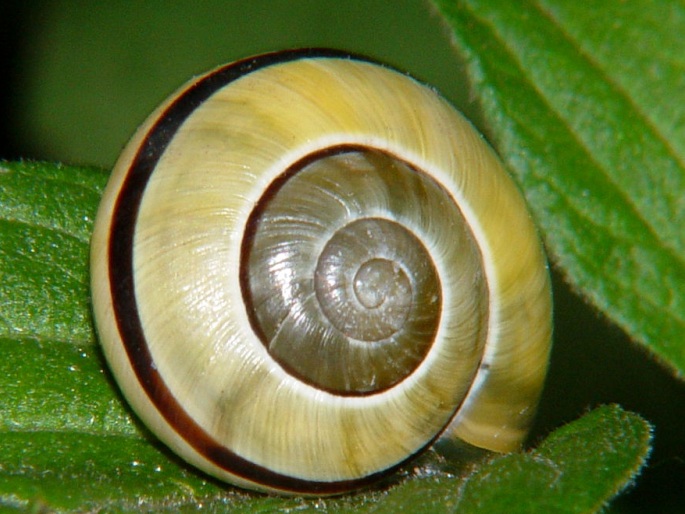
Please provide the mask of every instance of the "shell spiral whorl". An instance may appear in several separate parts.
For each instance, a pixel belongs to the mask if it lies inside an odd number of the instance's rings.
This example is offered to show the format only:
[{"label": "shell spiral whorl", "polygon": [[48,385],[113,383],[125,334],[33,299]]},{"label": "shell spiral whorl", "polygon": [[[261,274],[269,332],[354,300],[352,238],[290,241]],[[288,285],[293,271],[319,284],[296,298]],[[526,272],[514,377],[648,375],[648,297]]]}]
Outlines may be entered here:
[{"label": "shell spiral whorl", "polygon": [[394,70],[332,51],[306,50],[265,55],[228,65],[190,83],[154,113],[123,152],[108,185],[98,214],[91,252],[94,315],[105,355],[127,399],[146,424],[183,458],[216,477],[245,487],[289,493],[334,494],[366,485],[393,470],[443,435],[498,452],[516,449],[526,435],[544,379],[551,331],[551,303],[545,258],[521,196],[487,145],[464,119],[429,88]]},{"label": "shell spiral whorl", "polygon": [[[346,394],[366,394],[387,389],[410,375],[424,359],[436,337],[443,308],[440,277],[430,251],[441,246],[455,282],[474,284],[468,298],[480,303],[455,306],[465,310],[453,316],[468,319],[473,327],[481,326],[487,297],[479,267],[480,257],[464,221],[449,195],[433,179],[384,153],[367,149],[341,147],[318,159],[307,156],[302,170],[296,164],[276,192],[267,191],[267,200],[255,210],[245,246],[244,294],[255,313],[253,323],[270,353],[285,369],[325,390]],[[450,228],[449,240],[441,241],[446,225]]]}]

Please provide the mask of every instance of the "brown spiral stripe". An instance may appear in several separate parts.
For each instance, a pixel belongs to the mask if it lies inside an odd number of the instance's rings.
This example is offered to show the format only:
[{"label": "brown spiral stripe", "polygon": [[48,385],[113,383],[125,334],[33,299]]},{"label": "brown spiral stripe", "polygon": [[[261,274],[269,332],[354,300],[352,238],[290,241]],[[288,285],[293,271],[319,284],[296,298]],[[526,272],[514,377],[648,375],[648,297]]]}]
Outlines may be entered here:
[{"label": "brown spiral stripe", "polygon": [[[217,90],[245,75],[270,65],[304,58],[327,57],[364,59],[335,51],[316,49],[303,49],[268,54],[236,62],[217,70],[189,88],[172,103],[149,131],[131,165],[115,206],[111,227],[109,255],[112,302],[117,325],[131,365],[142,388],[169,425],[199,453],[216,465],[246,480],[257,483],[268,483],[275,488],[296,493],[321,494],[335,494],[365,486],[392,472],[403,464],[359,479],[335,482],[316,482],[283,475],[244,459],[219,443],[200,427],[173,396],[159,373],[148,348],[144,330],[138,313],[133,262],[133,242],[138,210],[146,186],[162,154],[180,126],[190,114]],[[427,447],[434,441],[427,441]]]}]

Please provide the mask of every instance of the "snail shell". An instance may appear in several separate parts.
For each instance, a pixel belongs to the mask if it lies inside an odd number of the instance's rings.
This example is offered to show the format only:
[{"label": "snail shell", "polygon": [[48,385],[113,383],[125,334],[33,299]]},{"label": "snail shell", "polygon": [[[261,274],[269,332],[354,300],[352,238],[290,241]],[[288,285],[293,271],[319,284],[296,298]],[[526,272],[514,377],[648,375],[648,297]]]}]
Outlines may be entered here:
[{"label": "snail shell", "polygon": [[491,150],[466,120],[431,89],[398,72],[370,61],[326,50],[297,50],[259,56],[222,67],[190,82],[152,114],[125,149],[112,174],[97,217],[91,256],[94,315],[104,353],[125,396],[151,430],[184,459],[211,475],[243,487],[294,494],[335,494],[364,486],[395,469],[442,437],[456,438],[475,446],[501,452],[519,448],[531,421],[546,371],[551,330],[550,287],[545,257],[521,195]]}]

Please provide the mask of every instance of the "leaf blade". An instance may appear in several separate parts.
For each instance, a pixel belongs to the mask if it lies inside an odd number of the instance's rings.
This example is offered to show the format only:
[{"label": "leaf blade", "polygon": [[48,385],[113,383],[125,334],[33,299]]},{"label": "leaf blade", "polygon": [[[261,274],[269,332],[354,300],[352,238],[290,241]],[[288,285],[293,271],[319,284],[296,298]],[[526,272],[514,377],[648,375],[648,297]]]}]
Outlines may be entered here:
[{"label": "leaf blade", "polygon": [[[467,512],[567,512],[595,512],[607,504],[609,500],[631,483],[645,463],[650,451],[651,427],[642,418],[613,405],[598,408],[579,419],[556,430],[537,449],[525,454],[514,454],[494,459],[467,479],[461,506]],[[497,491],[488,485],[495,481],[502,487]]]},{"label": "leaf blade", "polygon": [[[489,127],[489,133],[503,159],[520,181],[549,249],[576,288],[681,376],[685,371],[685,348],[681,337],[685,330],[685,236],[681,228],[685,223],[685,177],[678,120],[685,118],[682,78],[675,79],[666,90],[674,97],[675,113],[665,117],[654,102],[646,102],[640,92],[654,82],[633,78],[645,61],[639,59],[629,72],[614,73],[608,66],[633,53],[656,35],[635,28],[629,36],[609,30],[613,19],[629,27],[628,12],[621,11],[621,2],[611,1],[591,10],[583,3],[584,16],[567,2],[553,0],[519,3],[471,1],[459,2],[436,1],[452,28],[457,47],[466,57],[468,69]],[[682,10],[667,23],[661,13],[658,35],[685,21]],[[676,77],[683,57],[676,57],[667,75]],[[631,2],[632,9],[649,11],[649,1]],[[588,33],[599,35],[593,39],[582,36]]]},{"label": "leaf blade", "polygon": [[377,512],[397,512],[409,505],[423,512],[454,512],[463,513],[494,512],[523,513],[546,512],[596,512],[633,481],[643,467],[650,452],[651,426],[639,416],[614,405],[601,406],[577,420],[554,431],[539,447],[528,452],[497,456],[475,466],[469,474],[460,478],[448,478],[437,476],[406,482],[390,491]]}]

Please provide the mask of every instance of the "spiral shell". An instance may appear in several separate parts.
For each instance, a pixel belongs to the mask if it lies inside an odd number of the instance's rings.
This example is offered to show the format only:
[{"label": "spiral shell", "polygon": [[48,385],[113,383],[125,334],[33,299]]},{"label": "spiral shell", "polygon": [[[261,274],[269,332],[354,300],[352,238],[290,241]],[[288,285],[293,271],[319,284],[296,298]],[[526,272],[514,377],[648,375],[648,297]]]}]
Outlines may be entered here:
[{"label": "spiral shell", "polygon": [[489,148],[468,122],[431,89],[388,67],[328,50],[301,50],[268,54],[230,64],[190,82],[153,114],[132,139],[115,167],[98,212],[91,253],[94,315],[105,355],[126,398],[149,428],[183,458],[213,476],[244,487],[294,494],[334,494],[364,486],[395,469],[443,436],[495,451],[510,451],[520,446],[531,421],[546,372],[551,330],[550,288],[545,258],[522,197]]}]

